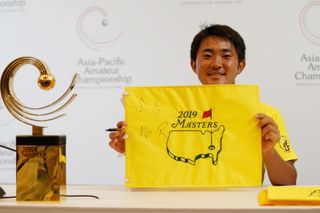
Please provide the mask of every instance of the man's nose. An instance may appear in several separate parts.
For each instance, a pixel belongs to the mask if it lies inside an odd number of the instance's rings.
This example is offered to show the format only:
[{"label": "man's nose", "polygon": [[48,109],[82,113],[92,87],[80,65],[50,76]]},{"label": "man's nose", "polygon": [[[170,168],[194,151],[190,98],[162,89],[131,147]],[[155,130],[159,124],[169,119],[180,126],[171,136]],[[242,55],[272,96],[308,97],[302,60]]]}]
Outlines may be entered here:
[{"label": "man's nose", "polygon": [[212,57],[212,62],[211,60],[210,66],[214,68],[220,68],[222,66],[222,62],[221,57],[217,56],[213,56],[215,57]]}]

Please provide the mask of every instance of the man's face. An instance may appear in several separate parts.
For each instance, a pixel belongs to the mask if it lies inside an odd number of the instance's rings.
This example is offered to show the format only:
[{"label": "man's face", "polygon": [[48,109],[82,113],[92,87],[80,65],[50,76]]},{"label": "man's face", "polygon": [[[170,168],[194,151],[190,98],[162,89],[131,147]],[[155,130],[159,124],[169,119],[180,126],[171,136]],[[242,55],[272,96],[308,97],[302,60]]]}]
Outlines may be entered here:
[{"label": "man's face", "polygon": [[236,76],[241,73],[245,66],[245,62],[244,60],[239,63],[237,53],[233,45],[226,39],[221,37],[215,36],[211,36],[202,40],[197,55],[196,61],[191,60],[191,65],[193,70],[198,76],[199,79],[202,84],[234,84]]}]

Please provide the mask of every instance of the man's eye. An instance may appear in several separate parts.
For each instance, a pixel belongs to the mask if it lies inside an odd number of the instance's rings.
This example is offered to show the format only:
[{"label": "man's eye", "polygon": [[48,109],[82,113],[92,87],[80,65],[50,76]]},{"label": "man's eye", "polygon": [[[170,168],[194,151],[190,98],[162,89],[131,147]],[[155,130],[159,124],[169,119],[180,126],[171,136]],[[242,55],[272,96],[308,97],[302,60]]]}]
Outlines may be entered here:
[{"label": "man's eye", "polygon": [[231,58],[231,55],[223,55],[224,58]]},{"label": "man's eye", "polygon": [[204,54],[203,57],[206,58],[210,58],[212,56],[209,54]]}]

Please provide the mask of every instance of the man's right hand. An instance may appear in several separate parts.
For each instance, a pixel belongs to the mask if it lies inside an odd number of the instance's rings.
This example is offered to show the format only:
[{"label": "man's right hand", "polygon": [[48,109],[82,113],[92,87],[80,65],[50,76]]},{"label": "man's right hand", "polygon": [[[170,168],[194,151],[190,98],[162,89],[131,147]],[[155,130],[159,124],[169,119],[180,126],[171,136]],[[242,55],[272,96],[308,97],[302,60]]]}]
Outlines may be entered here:
[{"label": "man's right hand", "polygon": [[117,123],[117,131],[111,132],[109,135],[110,140],[109,144],[111,148],[112,148],[118,152],[121,153],[125,153],[125,133],[126,127],[127,125],[125,121],[121,121]]}]

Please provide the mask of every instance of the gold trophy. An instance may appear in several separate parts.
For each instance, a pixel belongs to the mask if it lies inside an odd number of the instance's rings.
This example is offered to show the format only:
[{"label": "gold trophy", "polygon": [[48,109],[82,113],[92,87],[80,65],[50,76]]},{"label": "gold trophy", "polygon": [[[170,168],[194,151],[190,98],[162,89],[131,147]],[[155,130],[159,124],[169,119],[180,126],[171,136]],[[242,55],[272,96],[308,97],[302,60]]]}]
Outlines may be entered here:
[{"label": "gold trophy", "polygon": [[[1,77],[1,94],[6,107],[15,118],[24,123],[32,126],[32,135],[16,135],[16,201],[60,201],[60,195],[66,192],[66,135],[43,135],[43,129],[45,126],[31,124],[34,123],[40,123],[56,119],[65,114],[57,114],[75,98],[77,94],[72,94],[65,102],[61,104],[62,100],[66,99],[74,87],[79,74],[75,74],[69,87],[59,98],[46,106],[38,107],[29,107],[24,105],[16,96],[13,89],[13,83],[16,72],[23,66],[27,64],[31,64],[37,68],[40,74],[38,81],[38,86],[43,90],[51,90],[55,85],[55,79],[44,62],[34,57],[20,57],[11,62],[5,69]],[[54,106],[55,108],[50,111]]]}]

